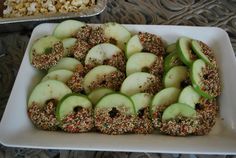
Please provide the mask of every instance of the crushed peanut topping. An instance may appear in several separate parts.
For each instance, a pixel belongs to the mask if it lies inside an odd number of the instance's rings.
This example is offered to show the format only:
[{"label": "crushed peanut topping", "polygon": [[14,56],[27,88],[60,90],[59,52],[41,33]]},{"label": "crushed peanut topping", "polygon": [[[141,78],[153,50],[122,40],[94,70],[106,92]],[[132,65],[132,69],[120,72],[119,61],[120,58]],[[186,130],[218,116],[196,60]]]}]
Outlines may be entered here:
[{"label": "crushed peanut topping", "polygon": [[142,134],[148,134],[152,132],[153,131],[153,127],[151,119],[150,118],[148,105],[147,107],[139,110],[138,114],[135,119],[134,122],[134,126],[135,124],[133,131],[135,132],[133,133]]},{"label": "crushed peanut topping", "polygon": [[58,125],[59,123],[56,118],[55,114],[56,110],[56,104],[55,100],[52,100],[48,102],[43,106],[41,106],[34,102],[29,106],[27,112],[28,110],[28,115],[31,120],[36,127],[45,130],[56,130],[58,129]]},{"label": "crushed peanut topping", "polygon": [[82,132],[86,132],[90,130],[94,127],[93,110],[92,108],[81,108],[80,110],[73,112],[67,115],[66,117],[61,120],[60,125],[61,129],[64,131],[74,133]]},{"label": "crushed peanut topping", "polygon": [[90,90],[93,90],[98,88],[103,87],[109,88],[114,90],[117,91],[119,90],[121,85],[125,78],[125,76],[122,72],[118,71],[117,71],[110,73],[103,76],[100,76],[97,80],[96,82],[92,82],[90,86],[89,87]]},{"label": "crushed peanut topping", "polygon": [[212,96],[216,96],[220,95],[221,91],[221,87],[219,75],[218,71],[216,67],[212,67],[208,65],[204,68],[203,67],[202,74],[199,76],[201,77],[201,81],[200,86],[203,91],[206,92]]},{"label": "crushed peanut topping", "polygon": [[116,111],[112,108],[107,108],[99,109],[95,110],[95,125],[98,130],[102,132],[102,133],[115,135],[130,132],[133,130],[134,126],[135,115],[127,114],[127,108],[123,106],[119,106],[121,107],[116,107]]},{"label": "crushed peanut topping", "polygon": [[145,32],[146,33],[139,32],[139,38],[141,43],[143,47],[143,50],[141,51],[144,51],[152,53],[158,56],[161,56],[165,54],[165,50],[164,45],[161,39],[161,38],[156,35]]},{"label": "crushed peanut topping", "polygon": [[46,70],[53,66],[57,64],[57,63],[63,56],[64,50],[62,42],[58,42],[54,44],[52,48],[52,52],[51,52],[47,54],[48,53],[41,54],[39,55],[35,53],[37,52],[33,52],[32,63],[32,65],[38,69],[45,70]]}]

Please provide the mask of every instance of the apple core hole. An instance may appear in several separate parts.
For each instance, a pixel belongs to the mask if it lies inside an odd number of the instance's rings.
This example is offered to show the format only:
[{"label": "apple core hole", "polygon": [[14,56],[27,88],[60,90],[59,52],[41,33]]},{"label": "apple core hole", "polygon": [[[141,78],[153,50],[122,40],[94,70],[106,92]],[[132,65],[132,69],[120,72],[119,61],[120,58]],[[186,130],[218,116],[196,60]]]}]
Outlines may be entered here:
[{"label": "apple core hole", "polygon": [[145,115],[144,114],[145,109],[140,109],[138,112],[138,117],[141,118]]},{"label": "apple core hole", "polygon": [[183,80],[182,82],[181,80],[180,87],[183,88],[189,85],[188,80]]},{"label": "apple core hole", "polygon": [[82,108],[82,107],[78,105],[79,106],[74,107],[73,110],[74,112],[78,112],[83,109]]},{"label": "apple core hole", "polygon": [[150,70],[150,68],[148,67],[143,67],[141,71],[144,72],[149,72]]},{"label": "apple core hole", "polygon": [[113,118],[116,116],[117,116],[117,115],[119,111],[118,111],[114,106],[110,112],[109,110],[109,115],[112,119]]}]

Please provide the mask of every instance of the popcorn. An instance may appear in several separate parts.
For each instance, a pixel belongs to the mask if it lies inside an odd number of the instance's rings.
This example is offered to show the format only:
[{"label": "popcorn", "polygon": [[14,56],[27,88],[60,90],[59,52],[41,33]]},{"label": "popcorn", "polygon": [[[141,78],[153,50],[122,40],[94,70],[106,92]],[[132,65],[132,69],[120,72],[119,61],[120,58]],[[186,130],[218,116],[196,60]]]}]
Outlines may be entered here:
[{"label": "popcorn", "polygon": [[29,16],[40,14],[50,14],[60,12],[60,13],[77,12],[86,9],[90,7],[96,3],[95,0],[7,0],[3,3],[6,8],[3,12],[3,17],[10,17]]}]

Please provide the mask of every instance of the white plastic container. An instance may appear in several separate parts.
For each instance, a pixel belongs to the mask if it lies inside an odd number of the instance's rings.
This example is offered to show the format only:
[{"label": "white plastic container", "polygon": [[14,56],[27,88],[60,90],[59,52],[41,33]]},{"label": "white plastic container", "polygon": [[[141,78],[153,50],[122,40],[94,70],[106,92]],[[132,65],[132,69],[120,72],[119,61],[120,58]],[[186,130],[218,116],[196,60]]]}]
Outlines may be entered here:
[{"label": "white plastic container", "polygon": [[27,115],[27,100],[29,93],[42,76],[30,65],[29,58],[29,53],[31,45],[36,39],[45,35],[51,34],[56,24],[41,24],[34,29],[21,65],[0,125],[0,141],[4,146],[19,147],[57,149],[88,150],[121,151],[172,153],[225,154],[236,154],[236,68],[236,62],[234,53],[228,36],[226,32],[219,28],[211,27],[168,26],[150,25],[124,25],[132,32],[136,32],[140,31],[153,33],[161,36],[163,40],[169,43],[174,43],[179,36],[186,36],[204,41],[215,51],[215,55],[220,68],[220,75],[223,86],[223,91],[218,100],[220,107],[220,114],[216,124],[209,135],[203,136],[177,137],[162,135],[156,133],[148,135],[141,135],[133,134],[113,136],[96,133],[73,134],[61,132],[52,132],[40,130],[35,128],[30,121]]}]

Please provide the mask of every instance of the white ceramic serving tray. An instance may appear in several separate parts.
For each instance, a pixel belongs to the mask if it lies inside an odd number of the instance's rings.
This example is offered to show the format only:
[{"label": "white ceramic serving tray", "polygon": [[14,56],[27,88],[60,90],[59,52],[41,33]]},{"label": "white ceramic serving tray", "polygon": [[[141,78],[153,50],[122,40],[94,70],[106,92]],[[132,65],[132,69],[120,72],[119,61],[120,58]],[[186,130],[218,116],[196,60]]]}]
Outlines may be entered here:
[{"label": "white ceramic serving tray", "polygon": [[171,153],[230,154],[236,154],[236,68],[236,62],[233,50],[228,36],[226,32],[219,28],[209,27],[168,26],[148,25],[124,25],[132,32],[137,32],[139,31],[148,32],[160,35],[166,42],[170,43],[175,42],[178,37],[182,36],[186,36],[204,41],[213,48],[220,68],[220,75],[223,86],[223,91],[218,100],[220,107],[220,114],[216,124],[209,135],[203,136],[176,137],[157,134],[143,135],[134,134],[122,135],[108,135],[97,133],[91,133],[75,134],[60,132],[50,132],[37,129],[33,126],[28,117],[26,111],[27,99],[31,90],[40,79],[40,73],[35,70],[30,64],[29,59],[29,53],[31,45],[36,39],[45,35],[51,34],[56,24],[41,24],[35,28],[33,32],[27,48],[20,68],[13,88],[0,125],[0,141],[4,146],[35,148],[56,149],[89,150],[120,151],[150,152]]}]

